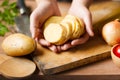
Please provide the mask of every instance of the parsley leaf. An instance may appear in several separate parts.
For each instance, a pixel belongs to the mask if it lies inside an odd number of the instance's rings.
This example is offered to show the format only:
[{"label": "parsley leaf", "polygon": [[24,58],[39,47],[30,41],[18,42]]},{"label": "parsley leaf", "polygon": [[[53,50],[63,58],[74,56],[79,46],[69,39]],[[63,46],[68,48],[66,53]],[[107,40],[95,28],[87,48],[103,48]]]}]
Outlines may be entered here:
[{"label": "parsley leaf", "polygon": [[3,36],[4,36],[5,33],[9,31],[7,27],[6,27],[2,24],[0,22],[0,35]]},{"label": "parsley leaf", "polygon": [[9,2],[9,0],[4,0],[0,5],[0,36],[4,36],[6,32],[10,31],[8,30],[8,26],[13,26],[15,24],[14,19],[18,14],[19,12],[20,11],[16,8],[17,4],[16,2]]}]

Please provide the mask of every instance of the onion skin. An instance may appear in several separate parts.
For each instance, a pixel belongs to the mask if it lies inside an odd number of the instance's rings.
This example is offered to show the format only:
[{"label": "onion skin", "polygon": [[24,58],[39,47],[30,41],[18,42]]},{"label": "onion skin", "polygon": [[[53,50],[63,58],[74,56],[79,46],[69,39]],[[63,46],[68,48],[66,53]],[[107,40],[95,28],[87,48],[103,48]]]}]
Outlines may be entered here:
[{"label": "onion skin", "polygon": [[120,43],[120,24],[119,19],[115,19],[114,21],[109,22],[103,26],[102,33],[102,35],[104,39],[107,43],[108,45],[112,46],[116,44]]}]

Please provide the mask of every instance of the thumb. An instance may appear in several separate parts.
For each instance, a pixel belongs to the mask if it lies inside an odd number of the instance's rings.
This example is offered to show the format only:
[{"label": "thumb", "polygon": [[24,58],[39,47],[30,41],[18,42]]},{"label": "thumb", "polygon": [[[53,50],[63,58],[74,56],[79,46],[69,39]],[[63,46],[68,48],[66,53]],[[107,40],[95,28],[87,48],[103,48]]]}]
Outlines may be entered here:
[{"label": "thumb", "polygon": [[35,16],[33,12],[30,16],[30,30],[32,37],[32,38],[36,38],[38,29],[39,27],[39,20],[37,20],[37,16],[36,15]]},{"label": "thumb", "polygon": [[92,24],[92,20],[91,15],[87,16],[86,16],[84,20],[84,21],[86,28],[87,33],[91,36],[95,36],[94,35]]}]

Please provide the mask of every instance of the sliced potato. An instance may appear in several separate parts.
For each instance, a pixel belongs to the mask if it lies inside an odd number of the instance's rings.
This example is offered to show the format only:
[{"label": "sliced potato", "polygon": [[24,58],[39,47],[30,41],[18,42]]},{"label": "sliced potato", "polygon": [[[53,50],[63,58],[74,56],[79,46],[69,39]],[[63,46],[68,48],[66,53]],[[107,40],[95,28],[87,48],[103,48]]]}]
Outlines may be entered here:
[{"label": "sliced potato", "polygon": [[[67,15],[67,17],[66,15],[63,21],[63,22],[67,22],[72,24],[72,34],[74,34],[76,26],[75,21],[76,23],[76,21],[75,17],[71,15]],[[74,39],[72,37],[71,35],[71,39]]]},{"label": "sliced potato", "polygon": [[79,38],[83,33],[84,31],[84,26],[81,26],[81,24],[77,18],[76,19],[76,23],[75,21],[76,27],[75,31],[73,35],[73,39]]},{"label": "sliced potato", "polygon": [[78,18],[74,16],[70,15],[66,15],[63,19],[63,16],[62,18],[58,17],[52,17],[47,20],[44,26],[43,32],[44,34],[45,39],[51,43],[55,44],[56,45],[61,45],[65,43],[66,41],[75,39],[80,37],[84,32],[84,26],[81,20]]},{"label": "sliced potato", "polygon": [[2,54],[1,52],[0,57],[0,64],[7,60],[8,59],[12,58],[12,57],[5,54]]},{"label": "sliced potato", "polygon": [[51,23],[60,23],[63,19],[65,17],[57,16],[53,16],[49,18],[48,18],[44,25],[44,29],[45,27],[46,26],[47,26]]},{"label": "sliced potato", "polygon": [[52,23],[50,24],[47,26],[46,25],[46,29],[45,27],[43,34],[44,32],[44,38],[51,43],[55,44],[54,43],[57,45],[59,45],[62,44],[58,42],[63,42],[65,40],[67,33],[66,32],[66,28],[62,26],[59,24]]},{"label": "sliced potato", "polygon": [[85,33],[85,27],[84,23],[82,19],[76,17],[78,22],[80,26],[80,30],[79,37]]},{"label": "sliced potato", "polygon": [[68,22],[61,22],[60,24],[65,27],[67,31],[66,40],[66,41],[69,40],[72,35],[72,24],[71,24]]},{"label": "sliced potato", "polygon": [[36,66],[35,63],[27,59],[23,58],[11,58],[3,62],[0,66],[0,73],[4,76],[10,78],[17,78],[26,77],[30,75],[36,70]]}]

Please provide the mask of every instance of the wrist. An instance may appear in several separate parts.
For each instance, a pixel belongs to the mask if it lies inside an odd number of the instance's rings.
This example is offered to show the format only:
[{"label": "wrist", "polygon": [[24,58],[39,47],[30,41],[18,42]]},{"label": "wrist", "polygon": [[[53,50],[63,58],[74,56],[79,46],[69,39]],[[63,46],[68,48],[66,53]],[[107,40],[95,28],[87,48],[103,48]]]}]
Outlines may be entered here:
[{"label": "wrist", "polygon": [[72,4],[73,2],[73,4],[77,4],[85,6],[88,8],[89,8],[89,7],[93,1],[94,0],[73,0]]},{"label": "wrist", "polygon": [[39,4],[39,3],[43,2],[47,2],[52,3],[57,2],[57,0],[35,0],[38,6]]}]

